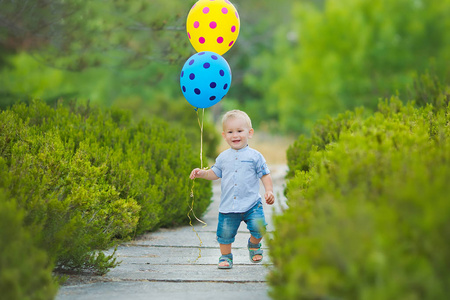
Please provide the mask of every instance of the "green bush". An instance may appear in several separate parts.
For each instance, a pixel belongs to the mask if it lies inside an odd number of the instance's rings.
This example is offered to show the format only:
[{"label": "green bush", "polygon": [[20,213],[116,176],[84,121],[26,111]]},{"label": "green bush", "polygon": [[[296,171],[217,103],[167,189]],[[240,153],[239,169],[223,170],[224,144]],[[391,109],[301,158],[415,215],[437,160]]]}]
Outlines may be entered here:
[{"label": "green bush", "polygon": [[[274,236],[270,243],[271,255],[275,266],[269,277],[272,288],[272,296],[276,299],[446,299],[450,278],[450,249],[446,241],[450,238],[450,225],[448,221],[450,185],[450,105],[441,105],[439,109],[429,104],[418,108],[411,103],[404,105],[394,96],[390,101],[380,101],[378,112],[371,116],[363,117],[363,111],[353,112],[319,124],[311,138],[302,137],[291,147],[289,165],[292,176],[287,186],[288,209],[280,216],[276,218]],[[436,95],[442,99],[448,99],[448,89]]]},{"label": "green bush", "polygon": [[[39,101],[33,101],[30,105],[18,104],[0,114],[0,157],[4,162],[0,167],[0,188],[8,190],[25,212],[24,222],[35,234],[41,248],[45,249],[57,268],[70,269],[92,269],[102,273],[117,264],[112,256],[105,256],[98,252],[114,245],[115,241],[125,239],[144,232],[154,230],[161,226],[169,226],[187,223],[190,181],[188,175],[191,169],[199,163],[181,131],[173,129],[165,122],[159,120],[143,121],[134,125],[128,112],[117,110],[106,110],[70,103],[67,107],[60,104],[54,109]],[[212,193],[210,182],[198,183],[196,194],[199,199],[194,211],[200,216],[209,205]]]},{"label": "green bush", "polygon": [[31,234],[27,229],[23,227],[24,211],[18,208],[13,198],[9,199],[7,191],[0,189],[0,225],[1,229],[0,234],[0,293],[3,299],[15,300],[30,299],[53,299],[56,294],[57,286],[53,283],[52,274],[52,267],[48,262],[47,254],[36,246]]},{"label": "green bush", "polygon": [[217,155],[217,149],[220,143],[221,137],[213,122],[212,112],[205,110],[205,114],[200,108],[196,113],[194,107],[185,105],[186,101],[185,99],[177,99],[175,100],[169,97],[169,99],[161,98],[147,107],[143,104],[135,109],[143,112],[147,115],[156,115],[161,118],[184,131],[187,139],[192,145],[194,152],[198,153],[200,148],[200,130],[199,121],[203,121],[203,151],[206,157],[210,159],[215,159]]},{"label": "green bush", "polygon": [[296,170],[308,171],[310,164],[310,154],[312,149],[317,150],[323,150],[329,144],[338,140],[341,132],[343,130],[349,129],[357,117],[358,119],[364,114],[364,110],[360,109],[356,109],[354,112],[350,111],[340,114],[335,118],[328,117],[318,121],[313,129],[311,139],[301,134],[299,137],[287,150],[287,157],[289,165],[289,171],[287,175],[289,177],[293,177]]}]

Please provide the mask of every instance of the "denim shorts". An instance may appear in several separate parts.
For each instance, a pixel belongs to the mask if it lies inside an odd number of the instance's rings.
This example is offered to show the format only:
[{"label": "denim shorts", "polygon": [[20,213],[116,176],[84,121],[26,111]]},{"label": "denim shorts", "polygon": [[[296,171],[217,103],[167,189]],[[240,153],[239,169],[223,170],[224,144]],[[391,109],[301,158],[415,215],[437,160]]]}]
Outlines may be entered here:
[{"label": "denim shorts", "polygon": [[265,219],[262,202],[259,202],[250,209],[244,213],[219,213],[219,218],[217,230],[217,241],[221,244],[230,244],[234,242],[239,226],[243,220],[247,225],[247,227],[250,232],[252,236],[258,239],[263,237],[267,224],[265,221]]}]

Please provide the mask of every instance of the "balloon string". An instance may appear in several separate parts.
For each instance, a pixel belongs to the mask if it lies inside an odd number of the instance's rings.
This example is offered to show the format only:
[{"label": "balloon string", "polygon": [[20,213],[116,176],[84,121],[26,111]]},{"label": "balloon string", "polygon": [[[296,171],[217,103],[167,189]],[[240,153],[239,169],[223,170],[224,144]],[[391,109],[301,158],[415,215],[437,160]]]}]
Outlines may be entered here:
[{"label": "balloon string", "polygon": [[[204,224],[202,227],[203,228],[207,226],[207,223],[201,220],[196,216],[193,208],[194,208],[195,197],[194,196],[194,189],[195,179],[192,180],[192,185],[190,195],[191,199],[192,197],[192,201],[189,207],[190,209],[187,215],[189,219],[189,223],[196,235],[200,242],[199,247],[199,252],[198,256],[194,262],[194,263],[198,261],[201,257],[201,247],[203,243],[198,233],[195,229],[192,223],[192,220],[190,215],[191,211],[193,215],[196,220],[201,223]],[[201,167],[203,170],[203,129],[204,111],[204,107],[203,109],[203,113],[201,123],[199,117],[198,110],[196,110],[198,121],[198,122],[200,129],[200,137],[201,135],[200,142],[201,142],[200,147],[200,155]]]},{"label": "balloon string", "polygon": [[200,124],[200,119],[198,114],[198,110],[195,112],[197,112],[197,116],[200,129],[200,142],[201,140],[200,147],[200,153],[201,169],[203,169],[203,127],[204,113],[205,109],[203,107],[202,112],[202,120]]}]

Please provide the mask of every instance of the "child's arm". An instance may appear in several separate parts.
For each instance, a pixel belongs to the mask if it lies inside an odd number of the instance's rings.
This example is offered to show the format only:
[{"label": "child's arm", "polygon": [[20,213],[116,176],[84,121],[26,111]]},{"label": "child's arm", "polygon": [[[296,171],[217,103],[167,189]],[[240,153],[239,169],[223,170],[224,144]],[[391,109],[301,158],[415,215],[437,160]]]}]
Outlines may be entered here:
[{"label": "child's arm", "polygon": [[265,190],[265,199],[267,204],[271,205],[274,203],[275,199],[273,192],[273,186],[272,179],[269,173],[261,177],[261,180],[264,186]]},{"label": "child's arm", "polygon": [[190,177],[190,179],[200,178],[208,180],[216,180],[220,178],[210,169],[207,170],[196,168],[191,172]]}]

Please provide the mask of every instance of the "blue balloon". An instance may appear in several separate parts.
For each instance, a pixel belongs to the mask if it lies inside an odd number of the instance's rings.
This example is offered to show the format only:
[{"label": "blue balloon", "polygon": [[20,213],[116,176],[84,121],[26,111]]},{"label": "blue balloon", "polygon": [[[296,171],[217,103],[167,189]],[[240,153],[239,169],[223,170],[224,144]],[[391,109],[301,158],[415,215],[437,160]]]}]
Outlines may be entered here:
[{"label": "blue balloon", "polygon": [[230,87],[231,81],[231,70],[226,60],[220,55],[216,53],[208,51],[205,51],[194,54],[187,60],[182,69],[180,77],[180,84],[182,92],[187,101],[193,106],[197,108],[206,108],[214,105],[220,101],[227,93]]}]

